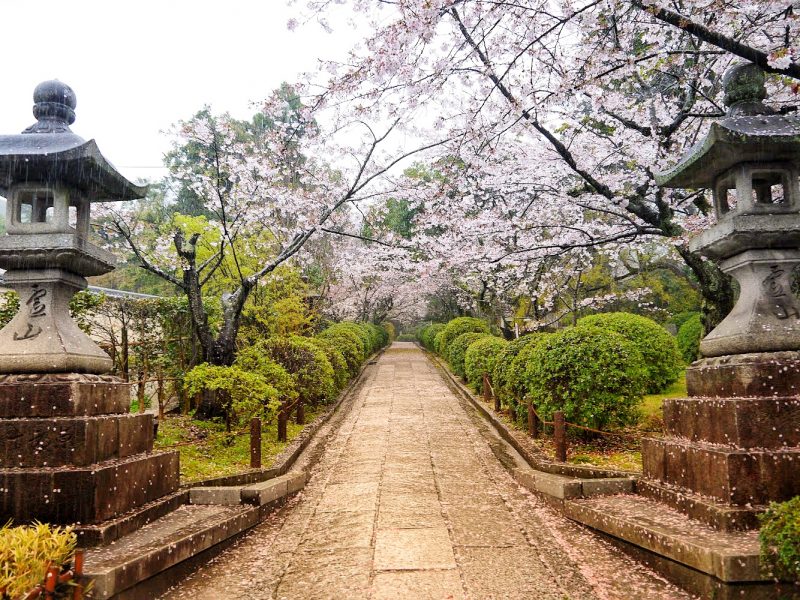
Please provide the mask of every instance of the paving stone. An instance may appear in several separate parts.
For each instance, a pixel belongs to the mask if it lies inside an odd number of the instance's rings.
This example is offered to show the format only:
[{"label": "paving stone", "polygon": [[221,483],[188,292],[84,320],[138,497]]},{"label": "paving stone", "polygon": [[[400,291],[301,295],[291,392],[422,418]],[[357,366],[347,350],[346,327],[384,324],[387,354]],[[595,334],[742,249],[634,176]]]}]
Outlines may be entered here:
[{"label": "paving stone", "polygon": [[380,572],[375,575],[372,586],[371,600],[461,600],[466,598],[458,570],[442,570],[440,571],[420,571]]},{"label": "paving stone", "polygon": [[435,528],[403,529],[393,529],[377,530],[374,561],[376,570],[437,569],[455,568],[455,561],[448,531],[446,528]]},{"label": "paving stone", "polygon": [[368,596],[370,573],[371,553],[369,549],[346,548],[311,552],[301,552],[296,555],[289,569],[278,587],[275,597],[281,600],[296,600],[300,598],[307,600],[329,600],[333,598],[364,598]]},{"label": "paving stone", "polygon": [[375,516],[373,511],[342,511],[340,512],[317,512],[311,520],[306,531],[301,545],[302,549],[370,548],[371,544],[374,526]]}]

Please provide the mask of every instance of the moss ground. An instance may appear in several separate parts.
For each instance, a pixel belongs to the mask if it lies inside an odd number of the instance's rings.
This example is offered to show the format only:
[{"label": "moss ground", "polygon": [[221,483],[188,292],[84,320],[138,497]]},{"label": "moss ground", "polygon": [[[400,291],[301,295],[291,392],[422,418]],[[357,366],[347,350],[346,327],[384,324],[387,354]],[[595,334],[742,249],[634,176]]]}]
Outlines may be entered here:
[{"label": "moss ground", "polygon": [[[224,423],[201,421],[183,415],[169,415],[159,423],[158,435],[154,445],[156,449],[174,449],[180,451],[180,475],[182,484],[222,476],[231,475],[248,470],[250,462],[249,437],[249,429],[234,430],[231,434],[226,433]],[[272,465],[275,458],[288,444],[277,441],[277,422],[262,426],[262,466],[266,468]],[[303,426],[290,422],[288,426],[288,437],[290,442],[302,431]],[[306,422],[310,423],[325,408],[315,409],[306,407]]]}]

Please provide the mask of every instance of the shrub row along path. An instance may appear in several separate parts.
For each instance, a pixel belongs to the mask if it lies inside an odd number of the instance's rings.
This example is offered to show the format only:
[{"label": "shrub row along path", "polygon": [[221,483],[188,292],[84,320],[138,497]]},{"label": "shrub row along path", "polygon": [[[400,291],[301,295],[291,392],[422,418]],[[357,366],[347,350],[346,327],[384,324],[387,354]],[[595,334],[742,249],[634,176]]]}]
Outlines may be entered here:
[{"label": "shrub row along path", "polygon": [[502,599],[666,598],[678,600],[689,597],[603,541],[564,518],[517,485],[489,447],[487,425],[451,391],[440,372],[413,343],[395,343],[369,370],[363,385],[348,404],[318,463],[312,468],[306,489],[241,541],[165,596],[170,599],[266,598],[405,599],[443,598]]}]

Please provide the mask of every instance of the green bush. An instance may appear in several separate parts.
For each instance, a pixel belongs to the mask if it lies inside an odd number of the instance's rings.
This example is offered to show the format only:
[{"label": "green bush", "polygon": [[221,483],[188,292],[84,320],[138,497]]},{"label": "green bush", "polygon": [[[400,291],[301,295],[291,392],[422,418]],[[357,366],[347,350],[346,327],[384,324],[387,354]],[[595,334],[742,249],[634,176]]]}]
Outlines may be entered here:
[{"label": "green bush", "polygon": [[329,342],[335,346],[342,354],[347,364],[351,377],[356,375],[365,357],[361,338],[349,328],[340,327],[340,324],[335,324],[319,333],[316,337]]},{"label": "green bush", "polygon": [[490,336],[488,333],[464,333],[456,338],[449,344],[446,359],[451,368],[456,375],[462,378],[465,376],[465,359],[467,350],[470,345],[483,337]]},{"label": "green bush", "polygon": [[246,370],[237,365],[223,366],[202,363],[194,367],[184,376],[183,383],[188,394],[193,396],[205,390],[218,392],[223,394],[220,398],[225,409],[227,425],[232,421],[247,422],[253,417],[270,418],[277,412],[281,401],[297,395],[281,394],[268,380],[265,376],[256,371]]},{"label": "green bush", "polygon": [[499,356],[492,374],[492,384],[496,393],[500,399],[502,405],[508,406],[519,417],[519,402],[522,401],[527,392],[525,385],[525,374],[530,354],[534,347],[546,339],[549,334],[543,333],[531,333],[514,340],[507,345]]},{"label": "green bush", "polygon": [[333,368],[323,351],[308,338],[299,336],[280,336],[269,338],[255,345],[271,358],[285,368],[294,379],[297,392],[305,402],[314,404],[331,399],[336,396],[336,389]]},{"label": "green bush", "polygon": [[440,336],[436,350],[444,359],[448,360],[448,347],[456,338],[465,333],[478,333],[489,334],[489,327],[485,322],[477,318],[465,317],[458,317],[448,322],[444,329],[440,332]]},{"label": "green bush", "polygon": [[691,319],[700,314],[696,311],[687,311],[678,313],[671,317],[668,322],[674,325],[676,329],[676,331],[680,329],[684,323]]},{"label": "green bush", "polygon": [[362,361],[372,354],[372,336],[364,325],[351,322],[340,322],[329,328],[339,331],[348,331],[354,334],[360,342],[361,347]]},{"label": "green bush", "polygon": [[683,364],[675,339],[661,326],[649,318],[629,313],[604,313],[587,316],[579,320],[578,326],[597,326],[619,333],[634,345],[643,358],[647,373],[647,392],[652,394],[664,391],[680,375]]},{"label": "green bush", "polygon": [[[494,336],[487,336],[476,341],[468,346],[465,356],[464,367],[466,378],[469,384],[475,391],[480,392],[482,388],[482,379],[483,373],[488,373],[491,379],[492,374],[497,363],[504,350],[509,344],[505,339]],[[492,385],[494,388],[494,381]]]},{"label": "green bush", "polygon": [[430,351],[436,352],[435,339],[436,335],[440,333],[444,328],[446,324],[439,323],[435,323],[424,327],[420,330],[418,338],[423,346]]},{"label": "green bush", "polygon": [[759,535],[761,546],[761,555],[762,563],[771,567],[773,576],[789,581],[800,581],[800,496],[796,496],[787,502],[770,504],[767,510],[760,518],[761,529]]},{"label": "green bush", "polygon": [[344,357],[342,352],[329,340],[318,338],[309,338],[310,341],[321,349],[325,354],[333,369],[334,381],[337,391],[342,390],[347,384],[351,377],[347,362]]},{"label": "green bush", "polygon": [[687,364],[692,362],[699,357],[699,344],[703,337],[704,331],[700,313],[694,313],[694,316],[685,321],[678,331],[677,336],[677,344],[681,355],[683,359]]},{"label": "green bush", "polygon": [[444,329],[443,329],[436,333],[433,339],[433,351],[441,355],[442,353],[442,340],[444,333]]},{"label": "green bush", "polygon": [[403,333],[398,335],[395,339],[399,342],[414,342],[419,340],[419,335],[412,333]]},{"label": "green bush", "polygon": [[632,423],[637,420],[637,407],[646,389],[647,371],[643,358],[633,343],[613,330],[585,325],[570,328],[549,336],[540,344],[535,345],[530,355],[525,375],[528,393],[538,412],[547,420],[552,420],[553,411],[562,410],[567,421],[599,429]]},{"label": "green bush", "polygon": [[[52,565],[65,566],[72,560],[77,543],[77,536],[70,527],[55,527],[37,522],[32,525],[13,527],[8,524],[0,527],[0,598],[24,598],[36,585],[44,583],[48,567]],[[57,588],[57,598],[66,597],[67,584],[60,584]]]}]

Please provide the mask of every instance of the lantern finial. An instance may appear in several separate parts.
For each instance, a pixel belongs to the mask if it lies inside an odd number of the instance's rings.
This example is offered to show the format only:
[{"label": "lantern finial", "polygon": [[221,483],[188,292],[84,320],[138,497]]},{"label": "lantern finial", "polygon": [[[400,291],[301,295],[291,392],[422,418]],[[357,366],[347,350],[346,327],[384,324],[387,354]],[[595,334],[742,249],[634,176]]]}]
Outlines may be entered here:
[{"label": "lantern finial", "polygon": [[69,126],[74,122],[76,117],[74,109],[77,103],[76,96],[73,90],[66,84],[57,80],[51,80],[40,83],[35,89],[33,96],[34,101],[33,112],[34,117],[38,119],[37,123],[26,129],[23,133],[51,133],[70,132]]}]

